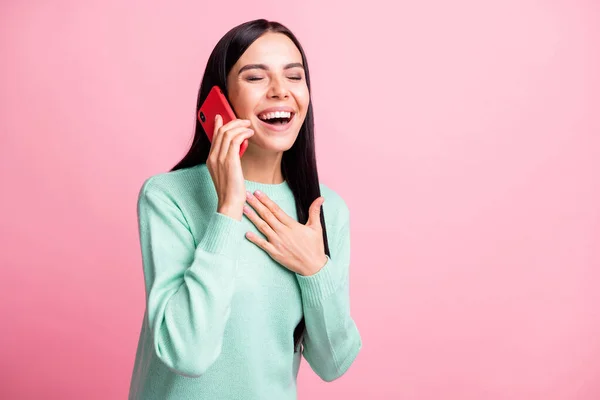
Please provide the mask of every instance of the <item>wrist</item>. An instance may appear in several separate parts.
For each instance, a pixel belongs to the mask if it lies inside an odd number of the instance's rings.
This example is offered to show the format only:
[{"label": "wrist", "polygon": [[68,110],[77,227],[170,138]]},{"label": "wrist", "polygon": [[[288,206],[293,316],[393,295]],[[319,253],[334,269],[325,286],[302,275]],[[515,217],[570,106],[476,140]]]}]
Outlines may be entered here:
[{"label": "wrist", "polygon": [[319,259],[317,262],[315,262],[308,264],[306,269],[300,273],[300,275],[305,276],[309,276],[313,275],[317,273],[325,266],[327,262],[327,258],[326,254],[323,254]]},{"label": "wrist", "polygon": [[217,211],[219,213],[227,216],[236,220],[241,221],[243,216],[243,211],[241,207],[235,207],[227,205],[220,205],[222,206],[218,206]]}]

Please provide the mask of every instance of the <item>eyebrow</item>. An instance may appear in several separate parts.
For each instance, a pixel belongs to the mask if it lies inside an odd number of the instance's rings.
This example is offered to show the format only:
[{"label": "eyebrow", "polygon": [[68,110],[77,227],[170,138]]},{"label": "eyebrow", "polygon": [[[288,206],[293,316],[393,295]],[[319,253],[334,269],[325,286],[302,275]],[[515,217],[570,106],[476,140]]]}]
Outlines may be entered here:
[{"label": "eyebrow", "polygon": [[[244,66],[239,70],[238,75],[245,71],[253,69],[269,70],[268,66],[264,64],[249,64]],[[284,66],[284,70],[285,70],[298,67],[304,69],[304,67],[302,63],[301,63],[295,62],[297,63],[290,63]]]}]

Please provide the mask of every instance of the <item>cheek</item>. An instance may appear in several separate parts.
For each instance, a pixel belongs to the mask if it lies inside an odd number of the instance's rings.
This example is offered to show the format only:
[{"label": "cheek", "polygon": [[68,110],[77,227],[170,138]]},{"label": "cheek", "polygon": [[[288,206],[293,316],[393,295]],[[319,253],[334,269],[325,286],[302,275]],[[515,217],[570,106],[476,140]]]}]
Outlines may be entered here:
[{"label": "cheek", "polygon": [[235,96],[231,96],[231,101],[232,105],[239,117],[244,118],[248,118],[254,114],[254,110],[257,103],[256,99],[256,95],[253,91],[242,88],[240,88],[236,91]]},{"label": "cheek", "polygon": [[297,100],[296,100],[299,106],[302,110],[307,110],[310,99],[310,95],[308,91],[308,88],[304,88],[303,90],[299,90],[296,94],[295,96]]}]

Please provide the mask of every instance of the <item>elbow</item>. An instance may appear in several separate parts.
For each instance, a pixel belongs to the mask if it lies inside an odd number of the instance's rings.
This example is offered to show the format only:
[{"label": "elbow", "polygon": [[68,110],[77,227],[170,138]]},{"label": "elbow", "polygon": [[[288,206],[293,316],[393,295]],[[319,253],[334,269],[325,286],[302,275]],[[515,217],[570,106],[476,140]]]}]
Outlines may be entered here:
[{"label": "elbow", "polygon": [[344,376],[356,359],[362,348],[362,342],[359,338],[356,344],[350,348],[350,351],[348,351],[343,359],[338,363],[336,368],[326,368],[321,371],[318,371],[318,376],[325,382],[332,382]]},{"label": "elbow", "polygon": [[339,371],[341,372],[333,373],[329,373],[326,371],[323,372],[318,374],[322,381],[327,382],[332,382],[343,376],[345,372]]},{"label": "elbow", "polygon": [[183,365],[176,368],[168,368],[177,375],[189,378],[199,378],[205,373],[208,368],[204,366],[200,365]]},{"label": "elbow", "polygon": [[166,367],[174,373],[178,375],[190,378],[199,378],[212,366],[221,353],[221,346],[190,346],[174,350],[173,348],[163,347],[159,342],[155,352],[157,356]]},{"label": "elbow", "polygon": [[163,358],[163,362],[168,369],[172,372],[180,376],[191,378],[198,378],[202,376],[205,372],[207,368],[197,363],[187,363],[171,364],[167,364]]},{"label": "elbow", "polygon": [[322,371],[321,371],[317,374],[323,382],[332,382],[337,380],[343,376],[345,375],[345,374],[348,370],[350,365],[349,365],[345,368],[333,369]]}]

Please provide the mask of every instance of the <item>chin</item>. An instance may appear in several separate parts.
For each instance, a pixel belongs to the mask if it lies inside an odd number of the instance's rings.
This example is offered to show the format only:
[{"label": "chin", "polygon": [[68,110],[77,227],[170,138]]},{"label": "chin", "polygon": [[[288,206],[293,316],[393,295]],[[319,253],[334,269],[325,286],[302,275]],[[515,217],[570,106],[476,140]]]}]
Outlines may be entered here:
[{"label": "chin", "polygon": [[281,152],[289,150],[295,142],[299,134],[301,126],[291,126],[284,130],[274,130],[267,127],[259,122],[255,126],[251,127],[255,130],[255,134],[250,139],[250,143],[264,150],[272,152]]},{"label": "chin", "polygon": [[282,138],[263,137],[258,140],[254,140],[250,142],[252,146],[253,145],[260,148],[263,151],[273,152],[274,153],[287,151],[292,147],[295,142],[297,135],[293,135],[293,140],[289,140],[292,136],[288,137]]}]

